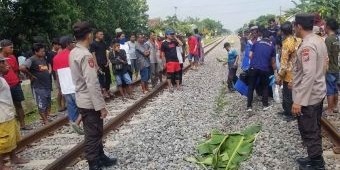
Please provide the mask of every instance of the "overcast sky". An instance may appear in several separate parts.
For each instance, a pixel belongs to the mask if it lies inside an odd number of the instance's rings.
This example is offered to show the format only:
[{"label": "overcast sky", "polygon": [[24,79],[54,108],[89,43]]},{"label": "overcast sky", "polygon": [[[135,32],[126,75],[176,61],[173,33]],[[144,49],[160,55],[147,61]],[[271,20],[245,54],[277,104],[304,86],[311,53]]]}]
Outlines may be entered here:
[{"label": "overcast sky", "polygon": [[283,12],[284,11],[295,6],[290,0],[147,0],[149,7],[148,15],[152,18],[159,17],[164,18],[169,15],[175,15],[175,7],[177,7],[177,15],[180,19],[184,19],[189,16],[193,17],[204,18],[210,18],[221,22],[225,28],[229,29],[233,31],[243,26],[243,24],[248,22],[252,19],[254,19],[261,15],[270,14],[280,14],[280,5]]}]

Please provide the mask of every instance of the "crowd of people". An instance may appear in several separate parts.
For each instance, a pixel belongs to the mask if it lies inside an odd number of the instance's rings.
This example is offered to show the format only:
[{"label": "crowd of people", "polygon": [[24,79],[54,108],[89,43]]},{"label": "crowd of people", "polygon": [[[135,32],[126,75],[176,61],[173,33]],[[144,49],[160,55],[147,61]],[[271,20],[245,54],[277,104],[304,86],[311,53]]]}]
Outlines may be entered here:
[{"label": "crowd of people", "polygon": [[[21,84],[23,76],[29,78],[32,91],[43,124],[49,124],[51,120],[52,89],[57,91],[57,97],[58,113],[67,110],[69,119],[72,127],[76,133],[85,135],[85,146],[86,156],[91,170],[98,170],[105,166],[111,166],[116,163],[116,159],[107,157],[104,153],[102,141],[103,131],[103,119],[108,115],[105,99],[120,98],[124,101],[128,98],[133,99],[135,90],[132,85],[133,81],[140,79],[142,92],[146,95],[153,88],[162,83],[165,77],[169,92],[182,89],[183,62],[188,58],[193,70],[197,70],[199,65],[204,63],[204,56],[202,36],[198,34],[198,29],[194,28],[191,33],[184,35],[168,30],[158,34],[151,30],[148,35],[131,33],[127,39],[122,29],[118,28],[114,39],[108,44],[104,38],[104,31],[97,29],[95,32],[88,22],[78,22],[73,27],[73,36],[66,35],[53,39],[50,48],[40,39],[35,39],[31,50],[27,52],[26,57],[21,56],[17,58],[13,54],[14,44],[9,39],[0,40],[0,107],[6,114],[0,114],[0,136],[6,146],[0,145],[0,170],[12,169],[4,164],[4,155],[10,153],[11,162],[19,164],[28,162],[15,156],[16,144],[20,138],[19,130],[15,118],[16,114],[19,121],[21,130],[32,130],[32,127],[25,124],[25,114],[22,103],[25,99]],[[122,97],[115,96],[112,91],[112,79]]]},{"label": "crowd of people", "polygon": [[[192,69],[197,70],[200,64],[204,64],[204,55],[202,37],[196,28],[185,36],[176,33],[172,30],[167,30],[160,34],[150,31],[148,35],[131,33],[127,39],[122,29],[117,28],[115,37],[108,45],[105,41],[103,30],[96,30],[93,34],[91,25],[87,22],[79,22],[73,25],[73,36],[64,36],[53,39],[51,49],[47,51],[48,47],[42,42],[34,42],[29,57],[19,63],[17,59],[13,54],[13,43],[6,39],[0,41],[0,108],[6,113],[0,115],[0,137],[6,145],[0,145],[0,169],[11,169],[4,164],[4,155],[10,153],[10,162],[19,164],[28,162],[15,156],[16,142],[21,138],[15,118],[15,112],[18,118],[21,130],[31,130],[32,128],[25,124],[22,103],[24,97],[19,76],[20,72],[25,74],[30,80],[33,94],[36,101],[39,113],[44,124],[49,124],[51,113],[51,92],[55,83],[57,94],[57,103],[60,112],[67,110],[69,119],[73,128],[77,133],[85,135],[85,154],[91,170],[99,170],[104,166],[111,166],[117,163],[116,159],[107,157],[104,153],[102,140],[103,134],[103,119],[109,114],[105,106],[105,100],[115,97],[111,90],[113,78],[123,101],[134,98],[133,82],[140,79],[142,93],[146,94],[165,79],[168,85],[169,92],[176,90],[182,90],[183,63],[188,59]],[[296,160],[300,165],[300,169],[309,170],[324,170],[324,163],[322,151],[320,119],[322,115],[328,116],[339,112],[338,103],[339,66],[338,61],[340,41],[336,33],[340,27],[335,19],[322,20],[319,15],[303,14],[297,14],[294,22],[284,22],[279,26],[274,19],[270,19],[268,28],[251,25],[241,38],[241,54],[234,50],[229,42],[224,44],[228,57],[224,65],[228,65],[228,78],[227,83],[230,91],[240,90],[238,83],[243,82],[247,87],[247,111],[252,113],[254,92],[261,96],[264,111],[270,110],[269,96],[273,93],[269,83],[275,78],[274,84],[282,86],[282,105],[283,111],[279,113],[284,115],[287,121],[297,120],[300,133],[304,144],[307,148],[308,157]],[[240,62],[242,71],[240,78],[236,77]],[[327,98],[328,107],[323,109],[323,98]]]},{"label": "crowd of people", "polygon": [[[268,21],[269,27],[265,28],[260,26],[250,25],[249,28],[241,38],[241,54],[239,55],[235,49],[232,49],[230,43],[225,43],[224,47],[228,52],[228,58],[225,65],[228,65],[228,87],[230,91],[236,90],[247,96],[247,112],[253,112],[253,95],[255,90],[258,96],[262,96],[263,111],[268,111],[271,107],[268,97],[273,93],[270,83],[272,81],[274,86],[282,86],[282,111],[278,113],[284,116],[286,121],[292,121],[297,120],[299,129],[303,143],[307,150],[308,156],[305,158],[297,158],[301,170],[320,170],[325,169],[325,163],[323,157],[320,120],[322,116],[330,116],[335,113],[339,113],[338,105],[339,67],[338,61],[340,42],[337,33],[339,25],[335,19],[331,18],[324,20],[317,14],[297,14],[293,22],[286,21],[279,26],[274,18]],[[242,58],[241,65],[242,72],[239,79],[236,75],[240,57]],[[323,109],[323,102],[326,97],[328,107]],[[244,93],[244,87],[248,89]]]}]

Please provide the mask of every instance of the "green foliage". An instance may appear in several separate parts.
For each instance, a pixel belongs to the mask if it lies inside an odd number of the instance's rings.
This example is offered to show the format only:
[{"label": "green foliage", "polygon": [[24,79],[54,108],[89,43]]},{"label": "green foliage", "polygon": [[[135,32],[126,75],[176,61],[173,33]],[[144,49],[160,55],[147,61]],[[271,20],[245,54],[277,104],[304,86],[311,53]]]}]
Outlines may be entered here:
[{"label": "green foliage", "polygon": [[329,17],[337,19],[339,22],[340,20],[340,12],[339,14],[340,6],[340,1],[338,0],[300,0],[298,1],[295,0],[291,1],[295,4],[295,8],[290,9],[286,11],[285,12],[285,17],[290,18],[288,17],[292,17],[298,13],[316,13],[314,12],[320,13],[321,17],[324,18],[329,18]]},{"label": "green foliage", "polygon": [[200,33],[204,34],[205,35],[213,36],[220,35],[224,33],[231,33],[231,31],[226,29],[223,29],[223,25],[218,21],[213,20],[208,18],[201,20],[199,18],[195,18],[189,17],[183,20],[179,20],[176,16],[167,16],[160,24],[155,27],[150,29],[156,30],[156,32],[164,30],[171,29],[181,33],[193,32],[192,25],[196,25]]},{"label": "green foliage", "polygon": [[146,0],[122,0],[118,1],[112,0],[101,0],[99,1],[93,0],[19,0],[15,1],[7,0],[2,0],[0,3],[0,20],[2,27],[0,31],[0,39],[6,38],[11,39],[20,50],[27,48],[31,43],[34,36],[41,35],[48,42],[54,37],[72,33],[71,29],[73,24],[78,21],[86,20],[95,26],[95,28],[103,30],[108,37],[113,37],[115,33],[114,30],[119,27],[128,33],[135,31],[141,31],[146,30],[148,16],[146,13],[148,9]]},{"label": "green foliage", "polygon": [[256,25],[266,27],[270,26],[269,25],[268,20],[272,18],[279,18],[281,22],[282,22],[280,17],[279,16],[271,15],[273,14],[269,14],[265,15],[262,15],[257,18],[252,20],[248,23],[244,24],[243,27],[242,27],[235,31],[238,33],[240,33],[240,34],[248,29],[249,25]]},{"label": "green foliage", "polygon": [[[227,101],[225,100],[227,91],[227,86],[224,81],[219,92],[219,95],[215,98],[216,108],[213,110],[217,113],[221,113],[226,105],[227,105]],[[218,61],[221,59],[217,58]]]},{"label": "green foliage", "polygon": [[185,159],[186,161],[198,164],[202,166],[206,169],[208,168],[205,166],[210,166],[216,170],[223,170],[221,169],[229,170],[233,170],[238,169],[240,163],[244,161],[250,157],[252,150],[253,144],[257,135],[261,131],[261,126],[257,125],[254,126],[250,126],[241,132],[238,133],[224,134],[216,130],[213,130],[209,139],[199,144],[197,148],[198,150],[199,156],[193,157],[189,157]]}]

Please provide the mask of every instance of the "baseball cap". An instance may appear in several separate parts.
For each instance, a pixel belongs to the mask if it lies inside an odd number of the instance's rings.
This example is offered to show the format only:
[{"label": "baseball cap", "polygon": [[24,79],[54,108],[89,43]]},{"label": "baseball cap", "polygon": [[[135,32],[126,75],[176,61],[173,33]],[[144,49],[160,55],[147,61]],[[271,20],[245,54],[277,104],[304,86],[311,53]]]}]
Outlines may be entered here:
[{"label": "baseball cap", "polygon": [[0,41],[0,49],[1,49],[5,47],[7,47],[13,45],[12,41],[11,41],[7,39],[4,39]]},{"label": "baseball cap", "polygon": [[166,30],[165,34],[168,35],[174,34],[175,33],[171,30]]},{"label": "baseball cap", "polygon": [[118,29],[115,29],[116,34],[119,33],[123,32],[124,31],[120,28],[116,28]]}]

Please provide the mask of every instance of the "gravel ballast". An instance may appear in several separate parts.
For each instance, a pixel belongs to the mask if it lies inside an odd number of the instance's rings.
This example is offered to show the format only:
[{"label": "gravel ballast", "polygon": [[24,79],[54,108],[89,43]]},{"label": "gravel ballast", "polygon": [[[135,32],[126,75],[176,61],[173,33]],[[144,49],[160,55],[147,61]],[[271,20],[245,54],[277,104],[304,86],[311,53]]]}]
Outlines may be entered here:
[{"label": "gravel ballast", "polygon": [[[217,114],[216,109],[217,96],[221,96],[221,89],[227,77],[227,68],[217,62],[216,58],[225,58],[226,52],[222,47],[223,42],[207,55],[205,59],[205,65],[200,67],[198,71],[191,70],[184,75],[183,80],[184,87],[183,91],[177,91],[170,93],[166,90],[160,94],[151,101],[133,117],[130,121],[126,123],[117,131],[110,133],[105,140],[105,151],[109,156],[118,158],[118,165],[105,169],[138,170],[151,170],[155,169],[160,170],[184,170],[201,169],[199,166],[185,161],[184,158],[197,154],[196,147],[199,142],[205,139],[205,136],[213,129],[217,129],[226,132],[233,132],[238,131],[249,125],[262,124],[262,130],[259,134],[255,142],[253,154],[250,159],[241,164],[240,169],[245,170],[299,169],[294,159],[306,155],[306,149],[302,147],[300,135],[298,131],[296,121],[286,122],[283,117],[275,113],[281,110],[281,105],[275,103],[271,100],[273,107],[266,111],[262,111],[262,104],[255,94],[253,107],[254,113],[246,113],[246,98],[236,93],[223,93],[226,104]],[[86,169],[87,165],[86,161],[81,161],[72,168],[75,169]],[[336,169],[335,160],[327,159],[327,169]],[[238,42],[235,37],[227,37],[233,39]]]}]

